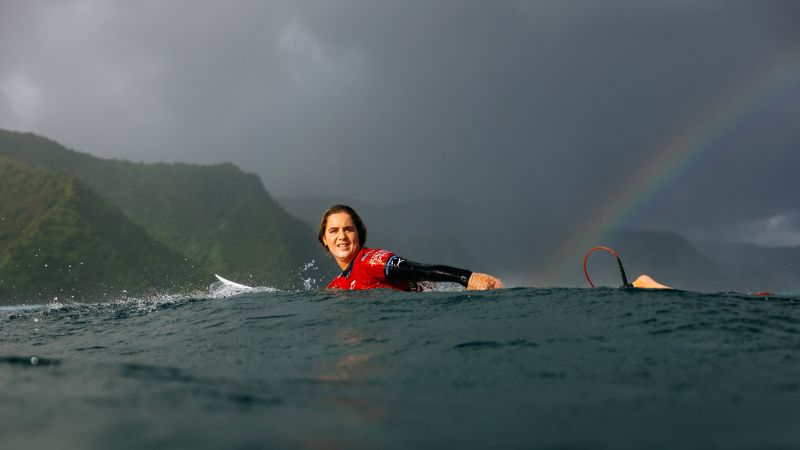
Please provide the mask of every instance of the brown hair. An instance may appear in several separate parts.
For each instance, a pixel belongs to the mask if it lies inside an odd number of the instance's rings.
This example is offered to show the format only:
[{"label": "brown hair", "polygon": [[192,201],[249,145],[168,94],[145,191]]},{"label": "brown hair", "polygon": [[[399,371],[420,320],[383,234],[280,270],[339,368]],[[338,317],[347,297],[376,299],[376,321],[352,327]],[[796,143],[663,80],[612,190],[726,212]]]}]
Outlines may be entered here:
[{"label": "brown hair", "polygon": [[349,214],[355,224],[358,236],[358,244],[361,248],[365,244],[367,236],[367,229],[359,215],[355,211],[354,209],[346,205],[336,204],[327,209],[324,213],[319,224],[318,237],[319,241],[327,251],[329,251],[323,240],[327,223],[328,217],[333,214],[340,213],[345,213]]}]

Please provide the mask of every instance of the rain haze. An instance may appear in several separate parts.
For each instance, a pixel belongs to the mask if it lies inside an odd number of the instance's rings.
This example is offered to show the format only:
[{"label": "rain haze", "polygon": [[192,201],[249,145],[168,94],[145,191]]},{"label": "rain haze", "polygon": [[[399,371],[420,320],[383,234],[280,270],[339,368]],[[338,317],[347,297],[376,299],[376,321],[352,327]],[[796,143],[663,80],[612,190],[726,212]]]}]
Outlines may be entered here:
[{"label": "rain haze", "polygon": [[259,175],[268,191],[277,198],[344,198],[386,204],[421,199],[447,199],[492,226],[468,245],[475,248],[545,228],[603,227],[597,212],[617,199],[615,226],[633,229],[672,230],[702,240],[724,240],[781,246],[800,245],[800,208],[796,178],[800,161],[800,4],[793,1],[401,1],[7,1],[0,3],[0,127],[44,135],[74,149],[102,157],[149,162],[232,163]]}]

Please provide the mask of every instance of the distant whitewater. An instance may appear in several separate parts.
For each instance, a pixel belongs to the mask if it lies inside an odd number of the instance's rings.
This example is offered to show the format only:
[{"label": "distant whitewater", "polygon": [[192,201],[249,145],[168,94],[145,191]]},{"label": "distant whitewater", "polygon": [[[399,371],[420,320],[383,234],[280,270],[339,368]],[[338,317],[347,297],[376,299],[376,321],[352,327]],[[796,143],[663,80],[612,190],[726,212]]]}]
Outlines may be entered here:
[{"label": "distant whitewater", "polygon": [[800,299],[603,289],[512,289],[489,292],[353,292],[257,290],[245,293],[221,292],[218,285],[209,294],[94,304],[14,306],[0,308],[0,447],[6,449],[84,449],[357,448],[800,448]]}]

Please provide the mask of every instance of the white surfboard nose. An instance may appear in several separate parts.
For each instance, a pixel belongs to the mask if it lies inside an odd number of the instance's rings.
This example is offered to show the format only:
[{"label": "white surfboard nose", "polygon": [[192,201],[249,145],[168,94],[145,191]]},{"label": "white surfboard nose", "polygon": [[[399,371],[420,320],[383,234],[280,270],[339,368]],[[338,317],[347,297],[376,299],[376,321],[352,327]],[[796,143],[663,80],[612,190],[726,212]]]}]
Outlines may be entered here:
[{"label": "white surfboard nose", "polygon": [[222,277],[217,274],[215,274],[215,276],[219,281],[228,286],[229,286],[241,289],[253,289],[252,287],[231,281]]}]

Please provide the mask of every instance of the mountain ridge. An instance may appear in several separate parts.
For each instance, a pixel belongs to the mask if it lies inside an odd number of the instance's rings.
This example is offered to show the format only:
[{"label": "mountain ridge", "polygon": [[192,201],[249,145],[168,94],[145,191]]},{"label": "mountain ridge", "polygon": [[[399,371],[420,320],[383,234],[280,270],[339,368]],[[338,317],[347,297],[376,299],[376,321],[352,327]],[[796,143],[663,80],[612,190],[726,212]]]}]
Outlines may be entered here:
[{"label": "mountain ridge", "polygon": [[69,149],[50,139],[33,134],[0,130],[0,155],[25,164],[37,170],[73,177],[121,212],[153,238],[210,274],[216,272],[245,283],[290,288],[302,285],[303,280],[313,276],[314,268],[302,270],[322,253],[315,245],[314,234],[307,225],[289,214],[270,195],[257,175],[246,173],[230,163],[205,166],[182,163],[163,163],[149,164],[99,158]]}]

